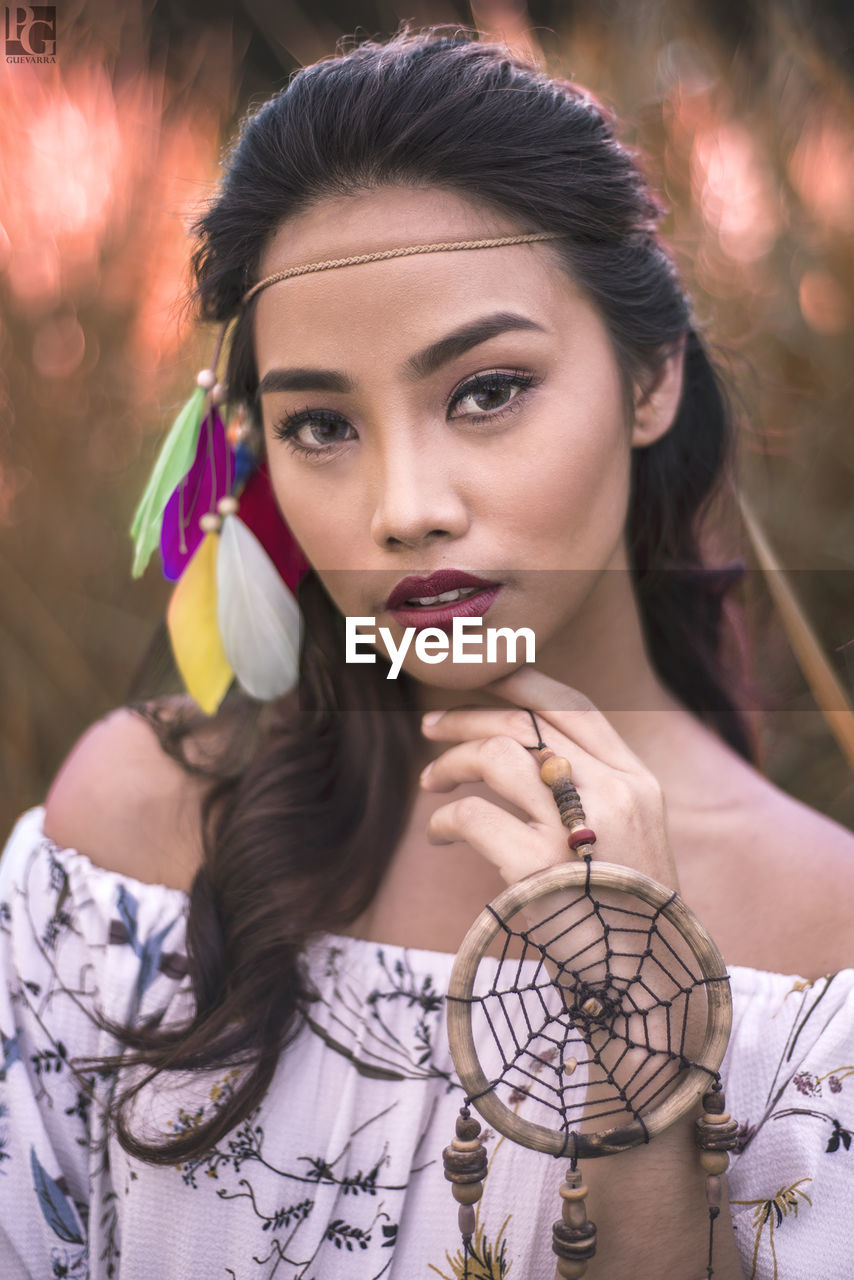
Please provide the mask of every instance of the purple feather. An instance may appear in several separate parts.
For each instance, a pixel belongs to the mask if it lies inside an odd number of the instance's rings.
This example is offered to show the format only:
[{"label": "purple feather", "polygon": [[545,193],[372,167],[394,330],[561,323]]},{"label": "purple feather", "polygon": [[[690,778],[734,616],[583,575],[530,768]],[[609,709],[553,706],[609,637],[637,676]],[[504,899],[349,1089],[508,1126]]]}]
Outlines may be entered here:
[{"label": "purple feather", "polygon": [[198,519],[207,512],[216,510],[217,502],[230,491],[234,475],[234,458],[227,442],[224,426],[218,412],[214,409],[202,422],[196,454],[191,468],[166,505],[162,524],[160,545],[164,576],[175,582],[180,576],[203,538]]}]

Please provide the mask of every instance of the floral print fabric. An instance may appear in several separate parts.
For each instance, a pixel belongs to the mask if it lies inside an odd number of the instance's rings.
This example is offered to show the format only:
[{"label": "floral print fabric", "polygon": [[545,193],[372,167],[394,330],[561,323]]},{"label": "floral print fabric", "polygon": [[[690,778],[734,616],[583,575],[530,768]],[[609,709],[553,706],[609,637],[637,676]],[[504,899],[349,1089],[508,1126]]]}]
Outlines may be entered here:
[{"label": "floral print fabric", "polygon": [[[449,1056],[442,1007],[453,956],[325,935],[310,947],[306,962],[320,998],[284,1055],[263,1105],[202,1159],[159,1168],[129,1158],[106,1130],[103,1115],[112,1080],[84,1064],[117,1048],[96,1012],[122,1022],[162,1011],[167,1021],[183,1019],[191,1007],[183,948],[185,895],[96,868],[79,852],[58,848],[42,834],[42,808],[22,815],[0,860],[0,1270],[4,1280],[53,1277],[185,1280],[190,1274],[226,1280],[459,1279],[464,1274],[455,1207],[440,1161],[463,1096]],[[792,977],[733,967],[734,1030],[723,1069],[729,1108],[742,1125],[729,1177],[732,1213],[743,1269],[752,1280],[842,1280],[852,1274],[854,1157],[854,970],[811,983]],[[489,1135],[490,1171],[467,1269],[471,1280],[505,1277],[553,1280],[550,1237],[564,1164]],[[134,1122],[153,1135],[193,1126],[234,1087],[234,1074],[224,1071],[143,1090]]]}]

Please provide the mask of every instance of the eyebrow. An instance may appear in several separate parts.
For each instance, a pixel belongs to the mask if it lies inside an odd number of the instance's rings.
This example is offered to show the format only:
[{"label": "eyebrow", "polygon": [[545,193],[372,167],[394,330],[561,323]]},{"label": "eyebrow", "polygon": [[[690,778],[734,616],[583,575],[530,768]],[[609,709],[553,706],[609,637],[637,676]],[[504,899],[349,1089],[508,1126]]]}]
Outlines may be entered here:
[{"label": "eyebrow", "polygon": [[[404,372],[411,380],[420,380],[436,372],[443,366],[484,342],[509,331],[532,331],[545,332],[542,326],[529,318],[515,313],[498,312],[467,323],[408,358],[404,365]],[[347,393],[355,389],[354,381],[348,375],[329,369],[300,367],[287,369],[274,369],[265,374],[258,387],[259,397],[266,393],[289,391],[319,391]]]},{"label": "eyebrow", "polygon": [[473,321],[466,324],[412,356],[405,363],[404,369],[412,379],[424,378],[436,372],[439,368],[483,342],[509,331],[532,330],[544,332],[543,327],[527,317],[513,313],[499,312]]}]

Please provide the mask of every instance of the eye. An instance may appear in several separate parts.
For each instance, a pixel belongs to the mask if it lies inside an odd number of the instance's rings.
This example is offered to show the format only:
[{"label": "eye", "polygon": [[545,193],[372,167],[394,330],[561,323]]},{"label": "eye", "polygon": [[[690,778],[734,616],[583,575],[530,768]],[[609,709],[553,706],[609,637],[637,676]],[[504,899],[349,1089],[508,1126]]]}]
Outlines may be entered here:
[{"label": "eye", "polygon": [[483,417],[498,417],[503,410],[508,410],[524,390],[532,386],[535,380],[533,375],[520,371],[509,372],[496,370],[476,375],[455,392],[451,399],[449,416],[453,418],[466,416]]},{"label": "eye", "polygon": [[350,423],[339,414],[329,410],[305,410],[298,413],[287,415],[272,426],[272,433],[275,438],[287,443],[290,448],[304,455],[327,455],[349,439],[356,439],[356,434]]}]

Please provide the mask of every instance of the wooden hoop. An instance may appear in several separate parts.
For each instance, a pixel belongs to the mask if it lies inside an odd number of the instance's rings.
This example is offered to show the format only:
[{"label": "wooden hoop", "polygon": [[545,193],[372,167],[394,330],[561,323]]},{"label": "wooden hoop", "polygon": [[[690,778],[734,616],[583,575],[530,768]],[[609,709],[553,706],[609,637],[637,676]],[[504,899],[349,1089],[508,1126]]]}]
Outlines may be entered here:
[{"label": "wooden hoop", "polygon": [[450,977],[447,1006],[447,1026],[451,1056],[466,1094],[483,1119],[503,1134],[522,1145],[554,1155],[582,1158],[613,1154],[652,1139],[687,1113],[696,1103],[720,1067],[730,1035],[732,1007],[728,975],[719,950],[703,925],[673,890],[630,868],[594,861],[589,868],[589,886],[628,892],[662,913],[688,945],[705,981],[708,1006],[704,1041],[698,1058],[667,1098],[639,1120],[596,1133],[566,1133],[520,1118],[498,1099],[478,1060],[471,1019],[471,1003],[477,971],[487,947],[501,929],[501,922],[540,897],[561,890],[587,887],[589,866],[579,861],[535,873],[503,891],[477,918],[461,943]]}]

